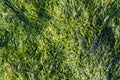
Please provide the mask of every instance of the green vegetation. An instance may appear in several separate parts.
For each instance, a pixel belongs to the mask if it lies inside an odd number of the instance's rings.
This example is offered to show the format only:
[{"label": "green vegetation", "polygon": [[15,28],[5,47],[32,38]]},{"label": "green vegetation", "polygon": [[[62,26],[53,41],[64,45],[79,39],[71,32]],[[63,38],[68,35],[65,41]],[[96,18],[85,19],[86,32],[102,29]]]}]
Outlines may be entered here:
[{"label": "green vegetation", "polygon": [[0,80],[119,80],[120,78],[120,0],[0,0]]}]

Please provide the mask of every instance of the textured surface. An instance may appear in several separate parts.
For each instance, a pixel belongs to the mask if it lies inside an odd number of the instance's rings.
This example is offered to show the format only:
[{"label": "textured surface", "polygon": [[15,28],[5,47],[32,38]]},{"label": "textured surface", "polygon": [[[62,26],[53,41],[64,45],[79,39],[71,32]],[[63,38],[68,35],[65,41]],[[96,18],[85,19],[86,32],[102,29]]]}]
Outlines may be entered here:
[{"label": "textured surface", "polygon": [[1,0],[0,3],[0,80],[119,80],[120,78],[120,4],[120,0]]}]

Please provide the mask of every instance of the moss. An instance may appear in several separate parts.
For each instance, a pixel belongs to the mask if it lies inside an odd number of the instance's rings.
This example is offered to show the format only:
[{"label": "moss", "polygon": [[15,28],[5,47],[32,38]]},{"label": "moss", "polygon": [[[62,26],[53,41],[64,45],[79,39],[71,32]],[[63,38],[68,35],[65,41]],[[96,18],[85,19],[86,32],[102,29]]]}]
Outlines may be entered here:
[{"label": "moss", "polygon": [[12,79],[19,80],[17,79],[24,80],[103,80],[101,79],[108,80],[115,80],[119,79],[120,75],[120,66],[119,68],[120,60],[119,54],[120,52],[120,28],[119,21],[120,17],[119,13],[120,7],[119,5],[120,1],[118,0],[110,0],[112,1],[101,0],[97,1],[97,0],[86,1],[82,0],[77,1],[71,0],[16,0],[2,0],[0,3],[0,61],[1,66],[0,69],[0,79],[5,80],[14,80]]}]

